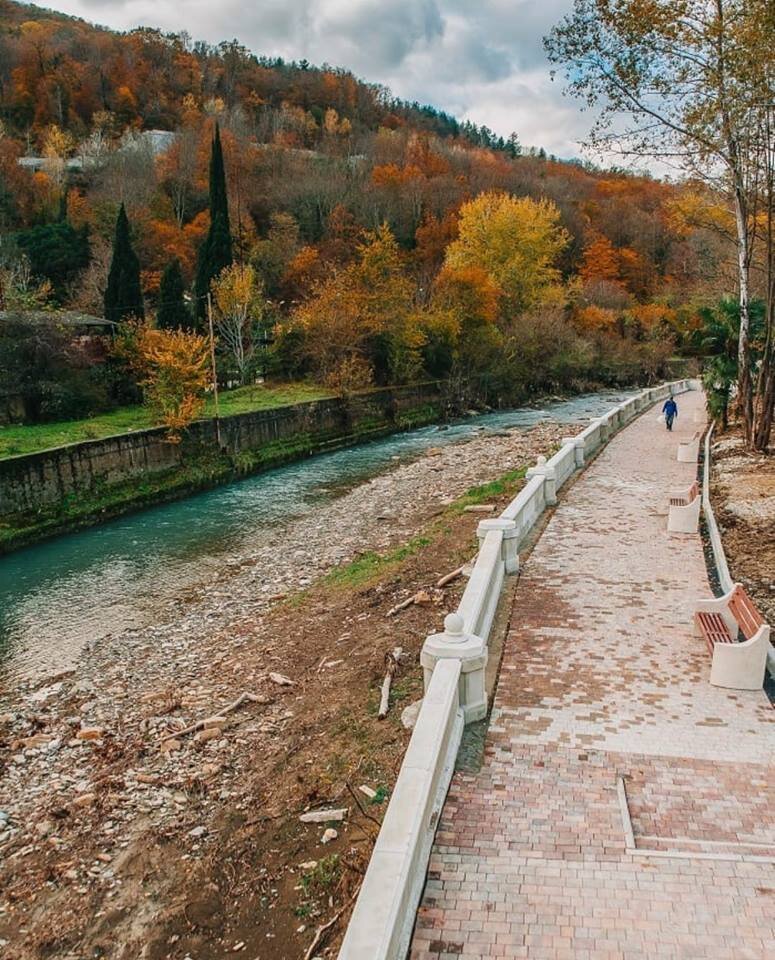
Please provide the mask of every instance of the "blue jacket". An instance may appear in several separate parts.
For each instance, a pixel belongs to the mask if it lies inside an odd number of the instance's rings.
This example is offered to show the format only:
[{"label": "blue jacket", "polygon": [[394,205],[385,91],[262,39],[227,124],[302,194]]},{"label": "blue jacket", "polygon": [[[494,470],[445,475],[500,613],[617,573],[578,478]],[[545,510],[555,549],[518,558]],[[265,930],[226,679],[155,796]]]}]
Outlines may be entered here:
[{"label": "blue jacket", "polygon": [[663,407],[663,412],[669,417],[676,417],[678,413],[678,408],[675,401],[671,396],[665,403]]}]

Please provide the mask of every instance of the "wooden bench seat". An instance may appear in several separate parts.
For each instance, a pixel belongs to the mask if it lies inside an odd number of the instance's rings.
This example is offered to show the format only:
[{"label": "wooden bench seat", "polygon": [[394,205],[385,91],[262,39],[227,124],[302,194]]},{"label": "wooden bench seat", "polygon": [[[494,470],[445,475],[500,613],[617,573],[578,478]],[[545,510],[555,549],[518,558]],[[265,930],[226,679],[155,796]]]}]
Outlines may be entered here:
[{"label": "wooden bench seat", "polygon": [[669,498],[668,521],[667,528],[669,532],[688,533],[694,533],[698,530],[700,509],[701,504],[699,487],[696,480],[687,490],[671,493]]},{"label": "wooden bench seat", "polygon": [[764,682],[770,633],[770,628],[754,603],[740,584],[736,584],[732,591],[720,598],[699,601],[694,616],[696,634],[704,638],[712,657],[710,682],[714,685],[727,688],[751,690],[760,689]]},{"label": "wooden bench seat", "polygon": [[686,506],[689,504],[696,498],[699,493],[699,487],[696,479],[686,492],[673,492],[670,496],[670,506]]}]

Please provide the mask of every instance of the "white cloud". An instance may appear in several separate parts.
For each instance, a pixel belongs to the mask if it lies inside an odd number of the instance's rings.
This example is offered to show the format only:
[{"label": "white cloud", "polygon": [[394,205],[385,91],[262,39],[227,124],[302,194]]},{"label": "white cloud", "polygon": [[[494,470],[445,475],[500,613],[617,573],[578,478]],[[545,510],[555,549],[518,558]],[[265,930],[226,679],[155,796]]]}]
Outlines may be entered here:
[{"label": "white cloud", "polygon": [[586,135],[590,122],[575,103],[562,97],[562,82],[552,83],[541,37],[571,8],[571,0],[389,0],[263,0],[247,6],[243,0],[184,0],[52,0],[56,9],[121,30],[144,24],[172,31],[186,30],[193,38],[216,42],[234,37],[258,54],[328,63],[347,68],[366,80],[384,84],[400,97],[427,103],[479,124],[484,124],[506,137],[515,130],[524,144],[542,146],[549,152],[565,157],[580,155],[579,141]]}]

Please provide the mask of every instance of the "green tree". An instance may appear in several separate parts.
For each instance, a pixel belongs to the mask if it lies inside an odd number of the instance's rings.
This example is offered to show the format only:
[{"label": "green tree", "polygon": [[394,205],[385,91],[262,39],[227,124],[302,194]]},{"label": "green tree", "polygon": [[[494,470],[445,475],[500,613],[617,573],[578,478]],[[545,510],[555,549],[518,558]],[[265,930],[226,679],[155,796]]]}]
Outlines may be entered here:
[{"label": "green tree", "polygon": [[33,275],[50,281],[55,299],[62,301],[66,295],[67,288],[75,279],[78,273],[88,265],[90,258],[90,248],[87,228],[77,229],[67,222],[57,222],[17,233],[14,239],[17,247],[26,255]]},{"label": "green tree", "polygon": [[212,281],[226,267],[232,264],[232,243],[231,239],[224,162],[219,128],[216,124],[212,147],[209,175],[210,224],[206,239],[199,250],[195,279],[196,317],[201,320],[206,316],[206,299]]},{"label": "green tree", "polygon": [[184,301],[184,291],[185,287],[179,258],[173,258],[167,265],[161,277],[159,299],[157,314],[157,326],[161,329],[188,329],[191,325],[191,315]]},{"label": "green tree", "polygon": [[104,299],[105,318],[116,323],[129,316],[144,319],[144,309],[140,278],[140,264],[131,242],[129,223],[123,202],[117,217],[112,259]]}]

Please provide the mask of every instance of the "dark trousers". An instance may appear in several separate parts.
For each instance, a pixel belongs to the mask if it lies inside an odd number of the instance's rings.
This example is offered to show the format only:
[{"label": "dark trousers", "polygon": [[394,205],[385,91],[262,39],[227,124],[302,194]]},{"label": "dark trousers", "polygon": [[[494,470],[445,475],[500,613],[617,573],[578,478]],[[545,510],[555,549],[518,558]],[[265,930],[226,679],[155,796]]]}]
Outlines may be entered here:
[{"label": "dark trousers", "polygon": [[672,427],[674,418],[674,414],[666,414],[665,417],[666,426],[668,431],[672,431]]}]

